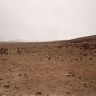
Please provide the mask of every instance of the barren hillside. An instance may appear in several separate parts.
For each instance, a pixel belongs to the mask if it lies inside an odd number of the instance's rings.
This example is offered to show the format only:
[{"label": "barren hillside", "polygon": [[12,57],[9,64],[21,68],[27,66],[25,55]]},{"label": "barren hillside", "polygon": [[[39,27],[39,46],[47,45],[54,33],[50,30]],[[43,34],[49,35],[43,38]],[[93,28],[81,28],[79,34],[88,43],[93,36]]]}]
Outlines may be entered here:
[{"label": "barren hillside", "polygon": [[45,42],[39,43],[40,42],[30,43],[4,43],[0,43],[0,96],[96,96],[96,36],[92,36],[90,37],[86,37],[72,40],[68,41]]},{"label": "barren hillside", "polygon": [[96,35],[92,36],[90,36],[79,38],[71,40],[69,40],[69,42],[76,43],[85,43],[83,42],[90,43],[96,43]]}]

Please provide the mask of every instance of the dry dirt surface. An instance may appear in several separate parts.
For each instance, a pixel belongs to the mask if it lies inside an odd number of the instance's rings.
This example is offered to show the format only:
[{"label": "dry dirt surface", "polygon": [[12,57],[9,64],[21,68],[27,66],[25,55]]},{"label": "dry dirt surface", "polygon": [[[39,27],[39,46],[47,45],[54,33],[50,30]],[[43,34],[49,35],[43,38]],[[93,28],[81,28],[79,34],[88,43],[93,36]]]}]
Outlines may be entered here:
[{"label": "dry dirt surface", "polygon": [[73,40],[67,41],[60,41],[48,42],[22,43],[11,43],[13,42],[7,43],[1,42],[0,45],[0,96],[96,96],[96,36],[91,36],[89,37],[81,38]]}]

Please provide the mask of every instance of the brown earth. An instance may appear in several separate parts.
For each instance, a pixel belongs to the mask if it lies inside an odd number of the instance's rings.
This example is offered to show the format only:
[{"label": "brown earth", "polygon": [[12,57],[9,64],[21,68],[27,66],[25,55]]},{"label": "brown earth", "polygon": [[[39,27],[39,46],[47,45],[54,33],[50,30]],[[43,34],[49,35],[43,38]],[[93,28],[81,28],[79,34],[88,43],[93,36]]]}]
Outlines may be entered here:
[{"label": "brown earth", "polygon": [[47,42],[23,43],[0,43],[0,96],[96,96],[96,36],[91,36],[89,37],[82,38],[66,41]]}]

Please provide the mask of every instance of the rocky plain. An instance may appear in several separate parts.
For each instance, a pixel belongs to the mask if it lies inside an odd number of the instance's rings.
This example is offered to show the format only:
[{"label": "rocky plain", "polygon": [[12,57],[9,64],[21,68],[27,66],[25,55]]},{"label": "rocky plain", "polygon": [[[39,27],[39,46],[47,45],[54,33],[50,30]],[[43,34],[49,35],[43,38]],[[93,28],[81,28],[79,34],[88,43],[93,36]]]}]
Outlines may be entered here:
[{"label": "rocky plain", "polygon": [[62,41],[64,40],[59,41],[45,42],[1,42],[0,45],[0,96],[96,96],[96,36],[88,36],[90,37],[85,37],[72,40]]}]

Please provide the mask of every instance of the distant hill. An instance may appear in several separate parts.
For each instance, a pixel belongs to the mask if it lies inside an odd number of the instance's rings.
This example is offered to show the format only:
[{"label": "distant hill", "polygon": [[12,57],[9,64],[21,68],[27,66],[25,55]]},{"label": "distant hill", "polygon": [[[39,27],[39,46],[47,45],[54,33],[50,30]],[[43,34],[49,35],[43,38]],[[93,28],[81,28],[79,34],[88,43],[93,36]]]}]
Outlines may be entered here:
[{"label": "distant hill", "polygon": [[27,43],[37,43],[35,42],[42,43],[48,43],[46,42],[53,43],[51,42],[56,43],[60,42],[59,43],[65,42],[69,43],[67,42],[72,43],[96,43],[96,35],[92,35],[94,36],[89,36],[77,38],[68,40],[61,40],[47,41],[36,41],[29,39],[20,39],[8,41],[1,41],[1,43],[6,43],[4,42],[11,43],[15,43],[17,42],[20,43],[18,42],[22,43],[20,42]]},{"label": "distant hill", "polygon": [[88,43],[96,43],[96,35],[92,35],[94,36],[90,36],[78,38],[76,39],[68,40],[68,42],[75,43],[85,43],[83,42]]}]

